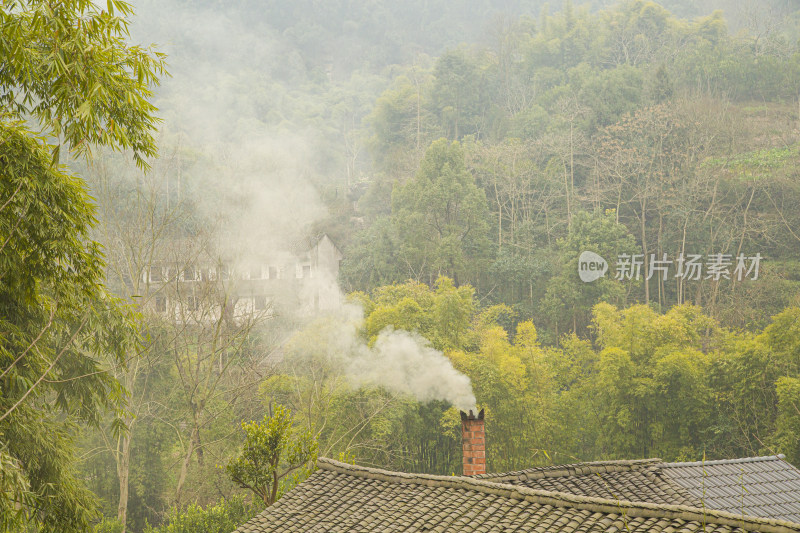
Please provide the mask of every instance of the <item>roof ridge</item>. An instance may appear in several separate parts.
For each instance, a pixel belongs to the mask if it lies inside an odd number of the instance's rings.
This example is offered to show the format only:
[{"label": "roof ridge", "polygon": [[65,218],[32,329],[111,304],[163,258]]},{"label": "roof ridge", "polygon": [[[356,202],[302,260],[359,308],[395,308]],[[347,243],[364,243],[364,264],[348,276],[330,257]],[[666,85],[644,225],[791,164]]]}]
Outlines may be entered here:
[{"label": "roof ridge", "polygon": [[661,463],[658,466],[662,468],[673,468],[699,466],[709,466],[727,464],[733,464],[750,463],[772,461],[780,461],[785,462],[785,454],[777,454],[779,455],[761,456],[730,459],[725,459],[706,461]]},{"label": "roof ridge", "polygon": [[800,524],[781,520],[738,515],[722,511],[702,509],[681,505],[670,505],[607,499],[556,492],[552,492],[483,480],[470,477],[402,473],[344,463],[320,456],[317,461],[318,469],[369,479],[392,482],[419,484],[431,487],[456,488],[481,492],[514,499],[521,499],[542,505],[573,508],[632,517],[648,517],[674,519],[712,523],[745,529],[755,529],[769,533],[783,533],[800,532]]},{"label": "roof ridge", "polygon": [[483,474],[473,477],[480,479],[504,480],[525,476],[524,480],[533,480],[551,477],[558,477],[613,472],[641,470],[654,466],[662,462],[661,458],[649,458],[649,459],[597,461],[540,467],[534,467],[512,472]]}]

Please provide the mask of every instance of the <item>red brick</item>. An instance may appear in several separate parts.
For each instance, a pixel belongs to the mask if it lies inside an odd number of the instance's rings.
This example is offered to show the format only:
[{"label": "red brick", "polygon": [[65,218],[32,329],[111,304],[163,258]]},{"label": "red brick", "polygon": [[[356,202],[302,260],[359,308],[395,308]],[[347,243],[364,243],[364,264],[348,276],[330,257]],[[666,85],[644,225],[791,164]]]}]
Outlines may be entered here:
[{"label": "red brick", "polygon": [[482,474],[486,472],[485,461],[486,463],[485,442],[485,428],[483,420],[462,420],[462,442],[463,464],[463,474],[468,476]]}]

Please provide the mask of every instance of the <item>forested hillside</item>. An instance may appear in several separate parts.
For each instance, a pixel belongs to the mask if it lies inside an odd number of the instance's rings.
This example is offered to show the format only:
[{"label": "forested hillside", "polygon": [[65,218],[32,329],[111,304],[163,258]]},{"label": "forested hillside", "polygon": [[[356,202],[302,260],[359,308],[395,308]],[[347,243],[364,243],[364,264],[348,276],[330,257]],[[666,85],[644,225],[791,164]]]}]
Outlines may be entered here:
[{"label": "forested hillside", "polygon": [[[798,112],[796,55],[784,35],[776,32],[759,41],[746,34],[729,35],[721,11],[686,23],[657,5],[633,2],[595,13],[576,8],[535,20],[521,18],[508,26],[493,47],[463,46],[446,52],[427,69],[415,68],[396,78],[378,100],[369,119],[373,132],[368,144],[375,159],[375,174],[358,206],[369,226],[354,239],[346,255],[344,281],[352,288],[365,289],[411,277],[429,283],[441,274],[475,285],[482,301],[510,304],[521,318],[534,318],[546,341],[554,344],[563,332],[586,333],[592,305],[602,299],[623,306],[636,302],[651,303],[663,310],[687,301],[700,306],[727,325],[746,328],[764,326],[771,315],[796,301],[798,226],[795,210]],[[590,288],[575,276],[578,254],[587,248],[611,260],[621,253],[642,254],[646,273],[650,257],[676,259],[680,254],[764,256],[758,283],[664,277],[624,284],[605,279]],[[442,201],[467,194],[453,183],[436,183],[419,162],[433,140],[442,137],[461,143],[452,153],[486,201],[472,207],[478,220],[466,242],[456,228],[409,234],[405,229],[411,215],[425,219],[442,210]],[[405,192],[429,186],[413,200]]]},{"label": "forested hillside", "polygon": [[[1,49],[14,69],[0,70],[3,181],[0,190],[0,484],[0,531],[76,531],[152,533],[228,532],[307,477],[317,456],[412,472],[461,474],[460,407],[485,408],[488,470],[498,472],[556,463],[653,457],[689,461],[781,453],[800,466],[800,11],[789,1],[542,2],[538,0],[368,2],[142,1],[109,13],[94,3],[75,0],[56,13],[39,0],[18,14],[4,6]],[[328,260],[339,278],[327,277],[318,264],[324,234],[337,247]],[[49,33],[49,25],[68,28],[82,39]]]},{"label": "forested hillside", "polygon": [[[478,405],[486,409],[490,472],[581,460],[646,457],[691,460],[782,452],[798,462],[798,297],[800,285],[800,189],[797,182],[800,68],[793,16],[779,5],[741,22],[748,5],[733,5],[732,13],[699,11],[695,3],[673,6],[683,18],[652,2],[626,2],[610,6],[488,5],[467,10],[455,4],[393,5],[238,5],[226,14],[226,29],[242,33],[238,39],[189,31],[194,23],[209,28],[214,6],[199,3],[193,22],[182,19],[180,3],[168,8],[183,29],[166,47],[180,54],[157,99],[167,118],[163,156],[144,183],[114,162],[94,176],[138,190],[136,208],[161,214],[146,225],[105,215],[120,236],[131,223],[147,236],[176,233],[204,243],[220,241],[220,232],[201,222],[208,215],[222,228],[266,227],[264,232],[329,234],[344,253],[340,285],[364,311],[361,335],[372,344],[386,327],[418,332],[471,378]],[[445,401],[422,402],[384,388],[355,388],[333,352],[342,347],[340,319],[334,315],[306,324],[281,316],[211,333],[197,346],[190,330],[154,324],[140,365],[119,375],[135,394],[128,457],[118,445],[84,463],[93,489],[104,498],[107,516],[119,515],[119,472],[130,471],[127,520],[133,532],[164,520],[168,507],[210,503],[237,492],[223,466],[242,439],[237,420],[259,420],[268,405],[286,405],[317,441],[320,455],[409,471],[459,473],[459,413]],[[223,204],[258,210],[262,204],[246,195],[288,197],[300,188],[316,207],[306,213],[268,202],[270,214],[241,218],[208,206],[206,198],[229,198],[224,184],[266,173]],[[727,256],[729,276],[675,276],[681,256]],[[584,284],[577,275],[579,253],[595,251],[610,263],[606,277]],[[642,255],[641,276],[616,280],[614,263],[621,254]],[[736,278],[737,256],[762,256],[759,273]],[[179,180],[179,203],[164,202],[158,191],[163,180]],[[235,501],[212,512],[234,522],[249,512]],[[258,354],[277,348],[283,362],[271,368],[257,367]],[[671,261],[669,271],[647,279],[650,256]],[[231,355],[229,367],[210,356],[215,342]],[[106,189],[101,205],[131,205]],[[197,508],[171,522],[208,520]],[[86,442],[87,451],[108,448],[100,434]],[[161,11],[148,6],[140,17],[145,20]],[[203,103],[184,110],[187,95]],[[297,150],[302,158],[286,158],[282,149]],[[221,232],[239,242],[242,231]]]},{"label": "forested hillside", "polygon": [[[290,166],[317,190],[330,216],[301,217],[299,223],[330,234],[345,252],[343,289],[367,290],[386,283],[415,279],[431,284],[440,273],[475,286],[482,301],[512,305],[520,319],[533,318],[550,344],[566,331],[585,333],[591,307],[601,295],[619,305],[652,301],[664,310],[679,302],[694,302],[728,326],[763,327],[770,316],[792,303],[792,281],[798,280],[792,252],[796,244],[792,175],[798,116],[797,16],[784,2],[628,3],[560,6],[526,2],[486,3],[466,9],[453,3],[283,5],[234,4],[220,17],[211,3],[185,4],[142,5],[134,30],[153,42],[167,38],[164,48],[172,53],[172,75],[155,98],[167,119],[163,143],[213,152],[237,150],[245,140],[266,135],[306,154]],[[468,242],[444,252],[437,242],[403,232],[408,206],[391,191],[416,176],[425,150],[439,137],[459,141],[470,180],[485,193],[486,210]],[[573,276],[578,242],[612,261],[620,253],[641,253],[644,259],[713,254],[764,256],[758,285],[676,279],[585,287]],[[588,212],[592,223],[613,208],[615,220],[636,243],[629,249],[572,231],[573,216]],[[178,161],[204,175],[208,162],[179,150]],[[435,237],[446,243],[458,234]]]}]

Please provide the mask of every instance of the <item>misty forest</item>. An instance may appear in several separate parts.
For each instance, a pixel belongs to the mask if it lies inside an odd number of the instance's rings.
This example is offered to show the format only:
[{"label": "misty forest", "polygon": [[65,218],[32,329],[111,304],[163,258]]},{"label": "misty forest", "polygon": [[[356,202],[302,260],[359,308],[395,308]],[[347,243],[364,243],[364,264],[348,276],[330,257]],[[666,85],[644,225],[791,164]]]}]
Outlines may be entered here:
[{"label": "misty forest", "polygon": [[2,0],[0,24],[0,532],[229,533],[311,474],[318,457],[407,472],[462,475],[460,411],[484,409],[488,472],[604,459],[660,458],[668,462],[781,454],[800,466],[800,6],[792,0],[455,1],[163,0]]}]

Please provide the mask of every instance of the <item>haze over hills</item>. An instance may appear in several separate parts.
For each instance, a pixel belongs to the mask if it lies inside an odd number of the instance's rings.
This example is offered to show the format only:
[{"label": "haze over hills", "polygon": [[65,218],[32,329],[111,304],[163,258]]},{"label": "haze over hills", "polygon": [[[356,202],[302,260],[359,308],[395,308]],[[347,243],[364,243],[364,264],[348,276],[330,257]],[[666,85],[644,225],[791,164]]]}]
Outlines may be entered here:
[{"label": "haze over hills", "polygon": [[[182,533],[212,527],[229,532],[310,474],[316,454],[391,470],[449,475],[463,468],[459,409],[485,413],[488,471],[508,471],[582,461],[653,458],[684,462],[782,454],[800,464],[800,78],[799,7],[795,1],[712,0],[556,2],[513,0],[310,1],[144,0],[135,3],[130,38],[111,47],[124,57],[126,42],[150,44],[167,53],[170,74],[148,95],[149,70],[132,66],[46,31],[30,37],[9,21],[0,44],[27,39],[41,46],[10,48],[6,60],[20,68],[0,71],[6,98],[0,129],[16,142],[0,143],[7,179],[0,187],[0,440],[0,487],[0,510],[35,529],[94,533]],[[25,73],[52,74],[35,89],[53,91],[41,116],[74,122],[53,125],[52,139],[69,134],[61,149],[23,129],[27,116],[9,103]],[[269,475],[248,483],[248,450],[279,455]],[[131,137],[142,154],[158,145],[147,174],[131,159]],[[60,171],[51,162],[66,159],[71,144],[93,149]],[[73,59],[22,51],[46,49],[55,42]],[[125,82],[106,91],[114,67]],[[146,114],[148,98],[158,109],[159,123]],[[242,444],[260,435],[262,448]],[[64,105],[48,116],[50,101]],[[91,26],[73,21],[78,34]]]}]

